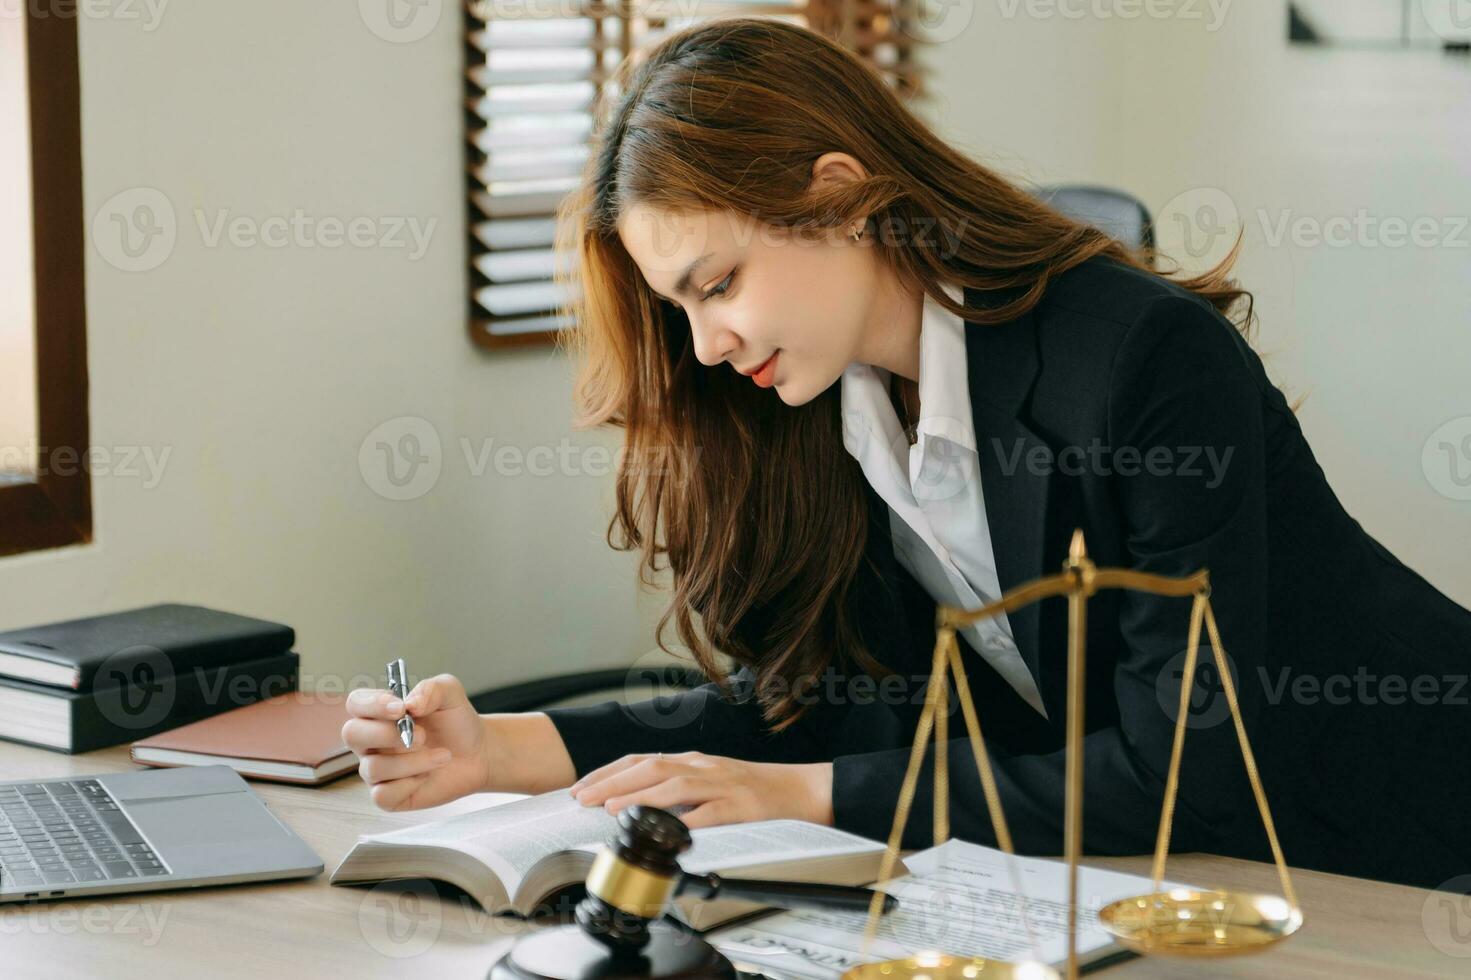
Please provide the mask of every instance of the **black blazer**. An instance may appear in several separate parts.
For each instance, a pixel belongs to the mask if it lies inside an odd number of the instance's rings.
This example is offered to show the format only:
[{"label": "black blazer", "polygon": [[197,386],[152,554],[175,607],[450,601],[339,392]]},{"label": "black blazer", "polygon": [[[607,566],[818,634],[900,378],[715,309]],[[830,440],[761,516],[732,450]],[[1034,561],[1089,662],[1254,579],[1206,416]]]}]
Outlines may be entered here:
[{"label": "black blazer", "polygon": [[[1175,284],[1097,257],[1056,278],[1034,310],[1003,325],[967,324],[969,383],[986,512],[1002,589],[1060,570],[1074,528],[1082,528],[1094,562],[1177,576],[1208,568],[1215,612],[1286,858],[1292,865],[1433,886],[1471,871],[1471,846],[1464,832],[1471,783],[1468,660],[1471,655],[1471,615],[1399,561],[1347,514],[1329,486],[1287,403],[1240,332],[1208,303]],[[837,827],[885,840],[922,703],[934,639],[934,603],[893,556],[887,507],[869,487],[870,535],[850,603],[869,648],[896,676],[869,679],[840,658],[807,698],[813,706],[799,723],[776,736],[766,730],[751,692],[749,669],[737,675],[737,700],[724,700],[715,685],[646,701],[549,709],[579,775],[627,753],[689,750],[772,762],[834,761],[833,809]],[[1153,849],[1170,749],[1191,600],[1103,590],[1088,601],[1084,840],[1088,853],[1147,853]],[[1067,603],[1051,598],[1009,615],[1020,653],[1037,681],[1048,717],[1034,711],[961,639],[962,653],[1013,837],[1023,853],[1058,854],[1062,845]],[[1271,859],[1204,632],[1172,841],[1172,848]],[[995,845],[961,715],[950,730],[951,828],[956,837]],[[902,844],[918,848],[932,844],[931,752]],[[985,303],[987,294],[967,290],[969,304]]]}]

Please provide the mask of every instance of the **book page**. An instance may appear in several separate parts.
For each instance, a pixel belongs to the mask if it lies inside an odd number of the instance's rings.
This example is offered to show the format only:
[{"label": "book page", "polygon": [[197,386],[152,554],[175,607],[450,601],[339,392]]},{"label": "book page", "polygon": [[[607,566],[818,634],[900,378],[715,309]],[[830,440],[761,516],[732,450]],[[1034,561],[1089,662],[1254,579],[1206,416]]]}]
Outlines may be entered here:
[{"label": "book page", "polygon": [[[1065,862],[1017,856],[1014,863],[1027,899],[1027,917],[1037,941],[1033,946],[1021,921],[1021,904],[1003,852],[954,839],[904,859],[911,873],[877,887],[900,898],[900,908],[882,917],[876,936],[866,955],[861,953],[866,914],[854,912],[790,911],[713,932],[706,938],[733,959],[780,980],[834,980],[856,965],[931,951],[1009,961],[1032,959],[1055,964],[1066,958],[1067,869]],[[1095,953],[1113,945],[1112,938],[1097,925],[1096,909],[1115,900],[1151,891],[1148,878],[1084,867],[1079,870],[1079,956]]]},{"label": "book page", "polygon": [[616,819],[600,807],[585,807],[563,789],[558,790],[454,816],[448,819],[368,836],[363,840],[393,845],[435,845],[460,850],[486,864],[500,879],[508,894],[514,895],[523,877],[537,862],[552,852],[582,848],[595,849],[616,831]]},{"label": "book page", "polygon": [[783,819],[703,828],[692,831],[693,846],[678,858],[681,868],[694,874],[770,863],[807,859],[839,854],[856,853],[883,849],[881,843],[836,829],[804,821]]},{"label": "book page", "polygon": [[[562,788],[538,795],[461,814],[450,818],[364,837],[368,841],[402,845],[427,844],[456,848],[483,859],[489,854],[498,859],[493,867],[505,866],[519,879],[540,859],[555,851],[581,849],[594,852],[613,837],[618,819],[601,808],[584,806]],[[880,843],[839,830],[796,820],[776,820],[696,829],[691,832],[694,845],[679,858],[681,868],[701,872],[780,861],[866,851],[882,847]],[[691,808],[683,804],[668,809],[676,815]]]},{"label": "book page", "polygon": [[[617,833],[617,818],[600,807],[583,806],[563,788],[455,815],[444,819],[359,838],[361,843],[389,847],[433,846],[454,850],[482,863],[499,881],[508,897],[517,902],[541,901],[543,895],[521,896],[522,887],[538,864],[556,852],[583,851],[594,855]],[[842,831],[797,820],[776,820],[693,829],[691,848],[678,857],[682,868],[697,873],[882,850],[882,844]],[[537,891],[572,883],[557,879],[568,872],[544,867],[530,887]],[[668,808],[675,816],[692,808],[688,804]]]}]

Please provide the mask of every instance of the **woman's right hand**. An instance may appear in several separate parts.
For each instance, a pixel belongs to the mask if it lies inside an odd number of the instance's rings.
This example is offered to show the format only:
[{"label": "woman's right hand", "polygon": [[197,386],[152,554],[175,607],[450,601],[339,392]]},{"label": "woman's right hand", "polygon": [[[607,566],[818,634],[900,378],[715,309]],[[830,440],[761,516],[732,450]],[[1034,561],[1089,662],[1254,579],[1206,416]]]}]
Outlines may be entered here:
[{"label": "woman's right hand", "polygon": [[[418,682],[401,703],[388,689],[355,689],[345,699],[349,717],[341,729],[342,740],[360,757],[359,773],[369,785],[373,803],[385,810],[417,809],[438,805],[471,793],[488,790],[486,720],[473,708],[459,679],[447,672]],[[411,746],[404,748],[395,722],[407,711],[415,724]]]}]

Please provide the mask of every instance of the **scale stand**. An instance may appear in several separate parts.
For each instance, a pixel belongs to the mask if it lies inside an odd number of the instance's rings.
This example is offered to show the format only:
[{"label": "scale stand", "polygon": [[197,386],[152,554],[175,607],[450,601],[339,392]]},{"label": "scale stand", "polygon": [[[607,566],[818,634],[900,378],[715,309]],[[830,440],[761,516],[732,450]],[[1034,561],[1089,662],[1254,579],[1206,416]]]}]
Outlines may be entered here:
[{"label": "scale stand", "polygon": [[[1124,947],[1144,955],[1223,956],[1261,951],[1299,930],[1303,920],[1247,736],[1234,685],[1209,600],[1210,586],[1206,569],[1180,579],[1113,567],[1099,570],[1087,556],[1081,529],[1076,529],[1061,573],[1019,585],[994,602],[972,611],[942,604],[936,611],[937,636],[925,706],[919,721],[878,880],[890,880],[932,729],[935,743],[934,837],[937,846],[948,839],[948,709],[948,671],[952,671],[998,847],[1007,855],[1014,884],[1022,898],[1021,919],[1035,950],[1040,948],[1026,914],[1027,903],[1014,862],[1014,850],[959,653],[956,629],[1055,595],[1068,597],[1068,674],[1066,723],[1064,849],[1068,872],[1066,980],[1077,979],[1078,872],[1082,838],[1084,700],[1086,599],[1099,589],[1118,588],[1171,597],[1194,596],[1176,724],[1152,869],[1152,892],[1115,902],[1098,911],[1099,923]],[[1202,619],[1207,627],[1249,778],[1280,877],[1282,896],[1217,890],[1161,889],[1174,810]],[[866,964],[843,973],[843,980],[982,978],[1040,980],[1059,977],[1057,971],[1041,961],[1005,962],[928,951],[908,958]],[[865,952],[877,932],[881,894],[877,892],[869,908],[864,945]]]}]

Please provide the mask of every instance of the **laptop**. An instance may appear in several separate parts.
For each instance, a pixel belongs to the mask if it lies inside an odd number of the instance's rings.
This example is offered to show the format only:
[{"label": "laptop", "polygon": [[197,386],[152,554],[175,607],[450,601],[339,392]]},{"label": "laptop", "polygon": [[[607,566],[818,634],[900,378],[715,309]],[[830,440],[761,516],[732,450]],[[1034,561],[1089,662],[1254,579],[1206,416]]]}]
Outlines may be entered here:
[{"label": "laptop", "polygon": [[237,772],[225,764],[129,771],[88,776],[0,782],[0,902],[131,892],[313,876],[323,871],[323,861],[289,828],[272,813]]}]

